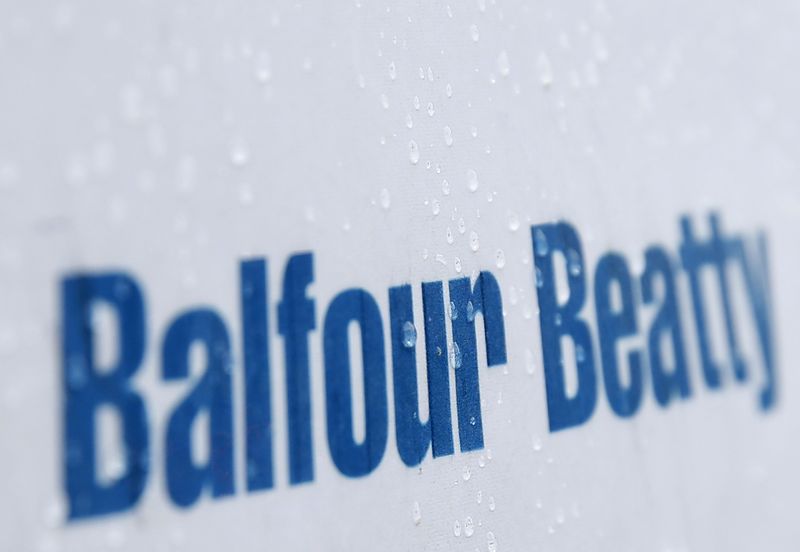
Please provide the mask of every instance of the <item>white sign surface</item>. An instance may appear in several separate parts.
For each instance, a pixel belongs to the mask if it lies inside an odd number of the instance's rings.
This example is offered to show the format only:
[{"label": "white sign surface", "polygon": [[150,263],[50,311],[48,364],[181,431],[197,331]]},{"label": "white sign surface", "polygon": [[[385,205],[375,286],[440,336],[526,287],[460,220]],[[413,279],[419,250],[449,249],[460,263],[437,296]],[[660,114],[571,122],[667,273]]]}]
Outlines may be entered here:
[{"label": "white sign surface", "polygon": [[798,540],[800,381],[796,368],[800,218],[798,10],[793,2],[659,2],[638,6],[621,2],[275,2],[5,3],[0,13],[0,326],[1,550],[489,550],[793,550]]}]

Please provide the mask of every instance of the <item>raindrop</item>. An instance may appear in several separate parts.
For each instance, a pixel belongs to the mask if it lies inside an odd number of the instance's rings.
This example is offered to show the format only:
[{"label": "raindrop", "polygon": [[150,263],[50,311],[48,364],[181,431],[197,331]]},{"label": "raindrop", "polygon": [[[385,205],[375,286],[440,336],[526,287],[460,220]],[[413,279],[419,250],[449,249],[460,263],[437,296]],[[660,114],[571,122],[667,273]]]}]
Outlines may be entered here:
[{"label": "raindrop", "polygon": [[474,42],[478,42],[480,37],[479,32],[479,30],[476,24],[472,24],[470,27],[470,35],[472,39]]},{"label": "raindrop", "polygon": [[537,64],[539,72],[541,87],[548,88],[552,85],[553,79],[551,64],[549,59],[543,51],[538,57]]},{"label": "raindrop", "polygon": [[390,194],[387,188],[383,188],[380,192],[380,206],[385,210],[389,210],[391,202]]},{"label": "raindrop", "polygon": [[443,131],[444,137],[444,141],[447,146],[452,146],[453,142],[452,129],[448,126],[444,126]]},{"label": "raindrop", "polygon": [[535,364],[533,354],[530,349],[526,349],[525,353],[526,365],[526,370],[528,374],[534,374],[535,370]]},{"label": "raindrop", "polygon": [[421,105],[420,100],[421,99],[417,96],[414,96],[413,101],[413,105],[415,109],[415,110],[419,110]]},{"label": "raindrop", "polygon": [[449,313],[451,320],[456,320],[458,317],[458,311],[456,306],[454,302],[452,300],[449,305]]},{"label": "raindrop", "polygon": [[449,226],[448,228],[447,226],[446,233],[446,240],[448,244],[453,244],[454,240],[454,236],[452,231]]},{"label": "raindrop", "polygon": [[475,310],[472,301],[468,301],[466,308],[466,312],[467,320],[471,322],[474,320],[475,314]]},{"label": "raindrop", "polygon": [[520,222],[518,217],[515,213],[511,213],[509,217],[508,226],[510,231],[515,232],[519,229],[520,225]]},{"label": "raindrop", "polygon": [[454,260],[454,266],[455,270],[458,274],[462,272],[462,263],[459,257],[455,257]]},{"label": "raindrop", "polygon": [[470,235],[470,239],[469,242],[471,250],[474,252],[478,251],[480,245],[479,241],[479,237],[476,231],[471,231]]},{"label": "raindrop", "polygon": [[240,168],[247,164],[249,160],[249,151],[245,143],[238,139],[231,147],[230,154],[230,162],[236,167]]},{"label": "raindrop", "polygon": [[389,102],[388,98],[385,94],[381,94],[380,98],[380,102],[382,106],[385,110],[389,108]]},{"label": "raindrop", "polygon": [[420,156],[419,149],[417,143],[413,140],[409,140],[409,157],[411,164],[415,165],[419,162]]},{"label": "raindrop", "polygon": [[534,247],[535,253],[539,256],[546,256],[549,251],[549,247],[546,235],[544,233],[539,227],[534,232]]},{"label": "raindrop", "polygon": [[460,368],[462,364],[462,354],[458,344],[454,342],[452,347],[450,350],[450,361],[455,370]]},{"label": "raindrop", "polygon": [[543,276],[541,270],[537,267],[535,267],[535,284],[537,288],[541,288],[542,287],[544,283]]},{"label": "raindrop", "polygon": [[507,52],[504,49],[499,55],[497,59],[497,65],[498,71],[502,77],[506,77],[510,74],[510,66]]},{"label": "raindrop", "polygon": [[437,199],[433,199],[431,203],[432,205],[432,212],[434,216],[438,215],[440,212],[440,204],[438,200]]},{"label": "raindrop", "polygon": [[250,205],[253,201],[253,192],[251,187],[247,184],[242,184],[239,189],[239,197],[240,203],[244,205]]},{"label": "raindrop", "polygon": [[495,500],[493,496],[490,496],[488,500],[488,507],[490,511],[495,511],[496,507],[496,505]]},{"label": "raindrop", "polygon": [[461,524],[459,520],[455,520],[453,528],[453,533],[455,537],[460,537],[461,533]]},{"label": "raindrop", "polygon": [[407,128],[411,129],[413,126],[413,120],[411,115],[410,113],[406,115],[406,124]]},{"label": "raindrop", "polygon": [[474,532],[474,526],[472,518],[469,516],[465,518],[464,527],[464,535],[468,538],[472,536]]},{"label": "raindrop", "polygon": [[450,83],[447,83],[445,87],[445,91],[446,97],[451,98],[453,93],[452,87]]},{"label": "raindrop", "polygon": [[523,316],[526,320],[531,318],[532,317],[532,313],[531,308],[527,303],[524,307],[523,312]]},{"label": "raindrop", "polygon": [[582,266],[580,256],[578,252],[574,249],[571,248],[567,250],[566,258],[567,256],[567,266],[569,274],[573,276],[579,276],[582,270]]},{"label": "raindrop", "polygon": [[465,465],[462,471],[462,476],[464,481],[468,481],[471,477],[471,471],[468,465]]},{"label": "raindrop", "polygon": [[593,39],[594,47],[594,51],[596,59],[600,62],[604,62],[608,60],[609,54],[605,41],[602,35],[596,34]]},{"label": "raindrop", "polygon": [[496,266],[501,269],[505,266],[506,262],[505,257],[505,255],[502,249],[498,249],[496,253]]},{"label": "raindrop", "polygon": [[405,321],[402,327],[402,340],[403,346],[407,348],[411,348],[415,345],[417,338],[417,333],[416,329],[414,325],[411,321]]},{"label": "raindrop", "polygon": [[421,512],[420,506],[418,501],[414,501],[412,508],[412,518],[415,525],[420,525],[422,517]]},{"label": "raindrop", "polygon": [[562,509],[558,509],[556,513],[556,522],[559,524],[564,524],[565,522],[565,515],[563,510]]},{"label": "raindrop", "polygon": [[396,67],[394,62],[390,62],[388,68],[388,73],[391,80],[395,80],[397,75],[396,71]]},{"label": "raindrop", "polygon": [[263,84],[269,81],[272,75],[270,64],[270,59],[268,54],[262,52],[257,56],[257,60],[254,72],[257,81]]},{"label": "raindrop", "polygon": [[458,222],[457,227],[460,234],[464,234],[466,231],[466,225],[465,221],[463,217],[461,217]]},{"label": "raindrop", "polygon": [[497,552],[497,542],[495,536],[493,532],[489,531],[486,535],[487,539],[487,548],[488,552]]},{"label": "raindrop", "polygon": [[479,183],[477,172],[473,169],[469,169],[467,172],[467,176],[468,188],[472,193],[478,190]]},{"label": "raindrop", "polygon": [[442,194],[446,196],[450,194],[450,187],[449,183],[447,179],[443,179],[442,184]]},{"label": "raindrop", "polygon": [[435,114],[435,110],[434,105],[432,102],[429,102],[427,106],[427,112],[429,116],[433,116]]}]

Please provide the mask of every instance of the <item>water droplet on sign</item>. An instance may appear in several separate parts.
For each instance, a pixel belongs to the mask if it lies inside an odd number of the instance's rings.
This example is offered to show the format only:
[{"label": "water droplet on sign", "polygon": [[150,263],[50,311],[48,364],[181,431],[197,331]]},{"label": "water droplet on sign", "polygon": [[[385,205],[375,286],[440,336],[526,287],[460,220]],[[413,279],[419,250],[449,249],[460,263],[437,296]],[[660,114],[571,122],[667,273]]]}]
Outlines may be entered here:
[{"label": "water droplet on sign", "polygon": [[421,512],[420,506],[418,501],[414,501],[412,508],[412,518],[415,525],[420,525],[422,517]]},{"label": "water droplet on sign", "polygon": [[246,145],[241,141],[236,141],[232,146],[230,152],[230,160],[233,165],[238,168],[242,167],[247,164],[249,157],[249,151]]},{"label": "water droplet on sign", "polygon": [[497,61],[498,72],[499,72],[501,76],[506,77],[510,74],[510,65],[507,52],[504,49],[499,55]]},{"label": "water droplet on sign", "polygon": [[567,256],[567,266],[569,274],[573,276],[579,276],[582,270],[582,266],[580,256],[578,252],[574,249],[569,248],[567,251],[566,258]]},{"label": "water droplet on sign", "polygon": [[383,188],[380,192],[380,206],[385,210],[389,210],[391,202],[390,194],[387,188]]},{"label": "water droplet on sign", "polygon": [[480,245],[479,241],[479,237],[476,231],[471,231],[470,236],[470,247],[473,252],[479,251],[478,250]]},{"label": "water droplet on sign", "polygon": [[452,146],[453,142],[452,129],[448,126],[444,126],[443,131],[444,137],[444,141],[447,146]]},{"label": "water droplet on sign", "polygon": [[451,363],[455,369],[461,368],[462,363],[462,354],[460,349],[457,343],[453,343],[453,347],[451,349]]},{"label": "water droplet on sign", "polygon": [[542,52],[538,57],[537,64],[539,72],[541,87],[548,88],[552,85],[553,79],[551,64],[549,59],[546,54]]},{"label": "water droplet on sign", "polygon": [[549,251],[549,247],[546,235],[544,233],[539,227],[534,232],[534,245],[535,253],[539,256],[546,256]]},{"label": "water droplet on sign", "polygon": [[467,171],[467,175],[468,189],[473,193],[477,190],[479,186],[479,182],[477,173],[474,169],[470,169]]},{"label": "water droplet on sign", "polygon": [[412,139],[409,143],[409,158],[411,163],[415,165],[419,162],[420,156],[419,149],[417,143]]},{"label": "water droplet on sign", "polygon": [[497,552],[497,542],[495,536],[493,532],[489,531],[486,536],[487,538],[487,548],[488,552]]},{"label": "water droplet on sign", "polygon": [[478,42],[480,37],[479,32],[479,30],[476,24],[472,24],[469,29],[471,38],[474,42]]},{"label": "water droplet on sign", "polygon": [[562,509],[558,509],[556,513],[556,522],[559,524],[564,524],[565,522],[565,515],[563,510]]},{"label": "water droplet on sign", "polygon": [[525,353],[526,363],[526,370],[528,374],[534,374],[535,370],[535,366],[533,354],[530,349],[526,349]]},{"label": "water droplet on sign", "polygon": [[405,321],[402,327],[402,342],[404,347],[409,348],[414,347],[417,339],[417,333],[416,329],[414,325],[411,321]]},{"label": "water droplet on sign", "polygon": [[505,266],[506,262],[505,255],[502,249],[498,249],[496,253],[496,266],[501,269]]},{"label": "water droplet on sign", "polygon": [[474,532],[474,526],[472,518],[469,516],[467,516],[464,523],[464,535],[468,538],[472,536]]}]

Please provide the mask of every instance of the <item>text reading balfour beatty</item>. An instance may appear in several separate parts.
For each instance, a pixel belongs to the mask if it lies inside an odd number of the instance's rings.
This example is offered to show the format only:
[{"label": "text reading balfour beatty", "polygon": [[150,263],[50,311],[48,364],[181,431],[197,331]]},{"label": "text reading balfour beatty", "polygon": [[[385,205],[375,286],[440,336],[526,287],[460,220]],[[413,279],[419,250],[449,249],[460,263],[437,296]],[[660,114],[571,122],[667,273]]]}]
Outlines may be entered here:
[{"label": "text reading balfour beatty", "polygon": [[[308,290],[315,279],[314,253],[302,252],[288,257],[276,295],[265,258],[249,258],[238,265],[239,289],[230,295],[241,317],[234,325],[211,306],[194,306],[176,313],[153,343],[145,285],[132,271],[77,271],[61,279],[63,382],[63,479],[70,521],[133,510],[146,490],[158,493],[160,477],[173,504],[186,509],[200,501],[266,491],[278,485],[273,462],[273,442],[284,439],[288,450],[287,486],[313,483],[316,463],[331,461],[343,476],[358,478],[372,473],[386,454],[395,454],[409,467],[485,447],[479,373],[508,362],[501,287],[491,271],[444,281],[428,281],[390,287],[381,301],[368,289],[346,288],[322,306]],[[661,409],[677,408],[702,386],[717,391],[741,385],[752,389],[757,410],[768,411],[777,403],[777,379],[773,340],[766,235],[736,235],[723,232],[719,216],[713,213],[699,233],[688,216],[680,219],[680,242],[675,251],[654,243],[644,249],[637,275],[625,255],[609,250],[591,267],[586,264],[578,227],[566,221],[532,226],[530,236],[534,262],[530,282],[538,302],[540,335],[528,338],[541,344],[546,398],[535,397],[533,389],[515,388],[514,393],[531,393],[531,400],[545,400],[550,432],[573,429],[588,423],[601,402],[622,420],[636,415],[648,393]],[[97,419],[102,410],[118,418],[122,464],[112,477],[99,477],[102,457]],[[156,368],[159,385],[184,390],[164,419],[153,420],[155,398],[136,381],[144,366]],[[94,313],[99,306],[113,313],[117,329],[113,344],[100,344]],[[312,411],[324,411],[328,455],[312,439]],[[363,371],[363,397],[352,397],[351,381],[354,366]],[[354,435],[354,399],[363,403],[363,435]],[[283,386],[276,388],[271,360],[283,353]],[[112,366],[100,365],[100,345],[118,351]],[[415,318],[413,285],[420,288],[422,320]],[[324,385],[324,403],[312,402],[314,382]],[[275,413],[272,402],[277,392],[284,395],[285,412]],[[205,436],[192,430],[201,414],[208,422]],[[742,343],[746,337],[757,344],[756,353],[745,355]],[[208,452],[201,461],[192,453],[201,438]],[[427,396],[419,396],[418,373],[426,375]],[[350,350],[353,327],[360,336],[360,350]],[[321,365],[312,363],[311,347],[321,347]],[[394,430],[396,451],[386,451],[389,432]],[[236,433],[235,412],[242,412],[244,429]],[[418,347],[426,366],[417,371]],[[236,488],[240,472],[246,488]],[[427,402],[427,420],[419,414]],[[242,385],[232,385],[237,371]]]}]

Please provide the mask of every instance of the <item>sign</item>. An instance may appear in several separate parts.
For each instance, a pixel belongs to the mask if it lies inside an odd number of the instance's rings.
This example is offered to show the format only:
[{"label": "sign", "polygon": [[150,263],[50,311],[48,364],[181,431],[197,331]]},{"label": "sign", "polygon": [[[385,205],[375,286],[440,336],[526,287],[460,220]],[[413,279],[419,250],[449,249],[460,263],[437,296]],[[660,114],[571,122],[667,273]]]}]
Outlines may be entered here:
[{"label": "sign", "polygon": [[0,51],[6,70],[0,138],[0,386],[4,520],[0,548],[12,550],[265,550],[713,550],[794,549],[797,478],[800,381],[793,370],[800,210],[792,81],[795,17],[776,6],[689,10],[673,5],[640,9],[598,2],[572,6],[497,3],[394,5],[358,2],[345,5],[279,4],[12,7],[0,28]]}]

